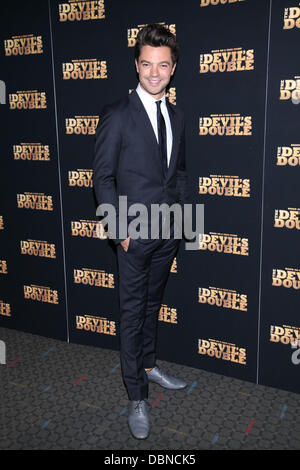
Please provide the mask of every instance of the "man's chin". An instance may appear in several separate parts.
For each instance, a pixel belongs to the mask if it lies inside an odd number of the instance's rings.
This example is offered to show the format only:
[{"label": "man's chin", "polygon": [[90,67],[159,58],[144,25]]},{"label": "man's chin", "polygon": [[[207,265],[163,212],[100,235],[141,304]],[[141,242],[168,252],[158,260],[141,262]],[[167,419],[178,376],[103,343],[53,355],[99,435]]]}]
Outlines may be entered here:
[{"label": "man's chin", "polygon": [[163,95],[165,91],[165,87],[154,87],[156,86],[151,87],[147,86],[149,87],[144,87],[145,90],[150,94],[155,97],[155,96],[159,95]]}]

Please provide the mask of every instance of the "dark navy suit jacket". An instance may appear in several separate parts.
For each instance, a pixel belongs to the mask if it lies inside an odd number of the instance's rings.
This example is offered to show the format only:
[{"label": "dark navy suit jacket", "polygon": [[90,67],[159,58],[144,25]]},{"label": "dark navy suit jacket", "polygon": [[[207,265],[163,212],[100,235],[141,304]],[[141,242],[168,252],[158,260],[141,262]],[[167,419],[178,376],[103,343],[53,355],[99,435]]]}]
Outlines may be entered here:
[{"label": "dark navy suit jacket", "polygon": [[[95,150],[93,165],[93,183],[98,203],[109,203],[114,205],[118,216],[119,195],[128,196],[128,206],[134,203],[144,203],[150,209],[151,204],[159,204],[166,203],[170,205],[177,202],[182,205],[188,202],[188,185],[185,158],[185,130],[183,113],[178,107],[171,104],[166,100],[172,129],[173,141],[170,161],[166,178],[163,177],[162,161],[159,146],[148,115],[136,91],[135,90],[125,98],[103,108],[96,131]],[[114,242],[119,243],[118,231]]]}]

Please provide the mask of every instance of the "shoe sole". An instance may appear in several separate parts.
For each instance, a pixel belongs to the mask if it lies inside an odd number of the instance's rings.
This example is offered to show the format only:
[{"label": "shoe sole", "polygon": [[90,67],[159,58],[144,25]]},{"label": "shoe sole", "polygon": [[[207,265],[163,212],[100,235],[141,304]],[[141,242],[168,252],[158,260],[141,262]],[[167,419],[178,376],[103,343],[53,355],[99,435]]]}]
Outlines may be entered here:
[{"label": "shoe sole", "polygon": [[148,438],[150,433],[150,430],[148,434],[149,435],[147,435],[144,437],[139,437],[135,436],[131,429],[129,425],[128,425],[130,432],[132,436],[133,437],[138,440],[144,440]]},{"label": "shoe sole", "polygon": [[159,382],[153,381],[155,380],[148,379],[150,383],[155,383],[165,389],[174,390],[181,390],[187,387],[187,384],[184,385],[184,386],[173,388],[173,387],[171,388],[158,383]]}]

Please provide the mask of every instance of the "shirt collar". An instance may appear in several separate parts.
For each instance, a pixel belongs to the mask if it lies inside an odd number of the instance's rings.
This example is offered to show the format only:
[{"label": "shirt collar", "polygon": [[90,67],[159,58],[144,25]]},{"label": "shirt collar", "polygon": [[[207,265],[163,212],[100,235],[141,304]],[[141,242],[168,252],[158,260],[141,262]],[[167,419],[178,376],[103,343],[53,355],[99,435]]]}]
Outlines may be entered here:
[{"label": "shirt collar", "polygon": [[[136,91],[141,99],[144,105],[146,106],[148,105],[149,106],[153,105],[156,101],[160,101],[153,97],[143,89],[139,83],[136,89]],[[160,100],[162,101],[162,104],[166,104],[166,99],[165,92],[163,96]]]}]

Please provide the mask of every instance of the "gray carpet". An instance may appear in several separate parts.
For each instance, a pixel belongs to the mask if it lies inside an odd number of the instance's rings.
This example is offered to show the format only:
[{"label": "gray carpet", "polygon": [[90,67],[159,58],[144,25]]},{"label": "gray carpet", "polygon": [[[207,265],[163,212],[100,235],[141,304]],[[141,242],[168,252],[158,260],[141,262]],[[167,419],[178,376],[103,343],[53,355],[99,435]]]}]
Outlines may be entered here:
[{"label": "gray carpet", "polygon": [[188,367],[158,360],[158,365],[171,374],[181,376],[189,385],[184,391],[169,391],[151,383],[148,402],[150,406],[151,432],[148,439],[141,441],[132,438],[127,425],[127,397],[122,381],[118,352],[87,346],[77,345],[4,328],[0,328],[0,339],[6,342],[6,364],[0,364],[0,410],[1,416],[0,439],[0,450],[56,449],[155,450],[251,450],[278,449],[293,450],[300,449],[300,395],[255,384]]}]

